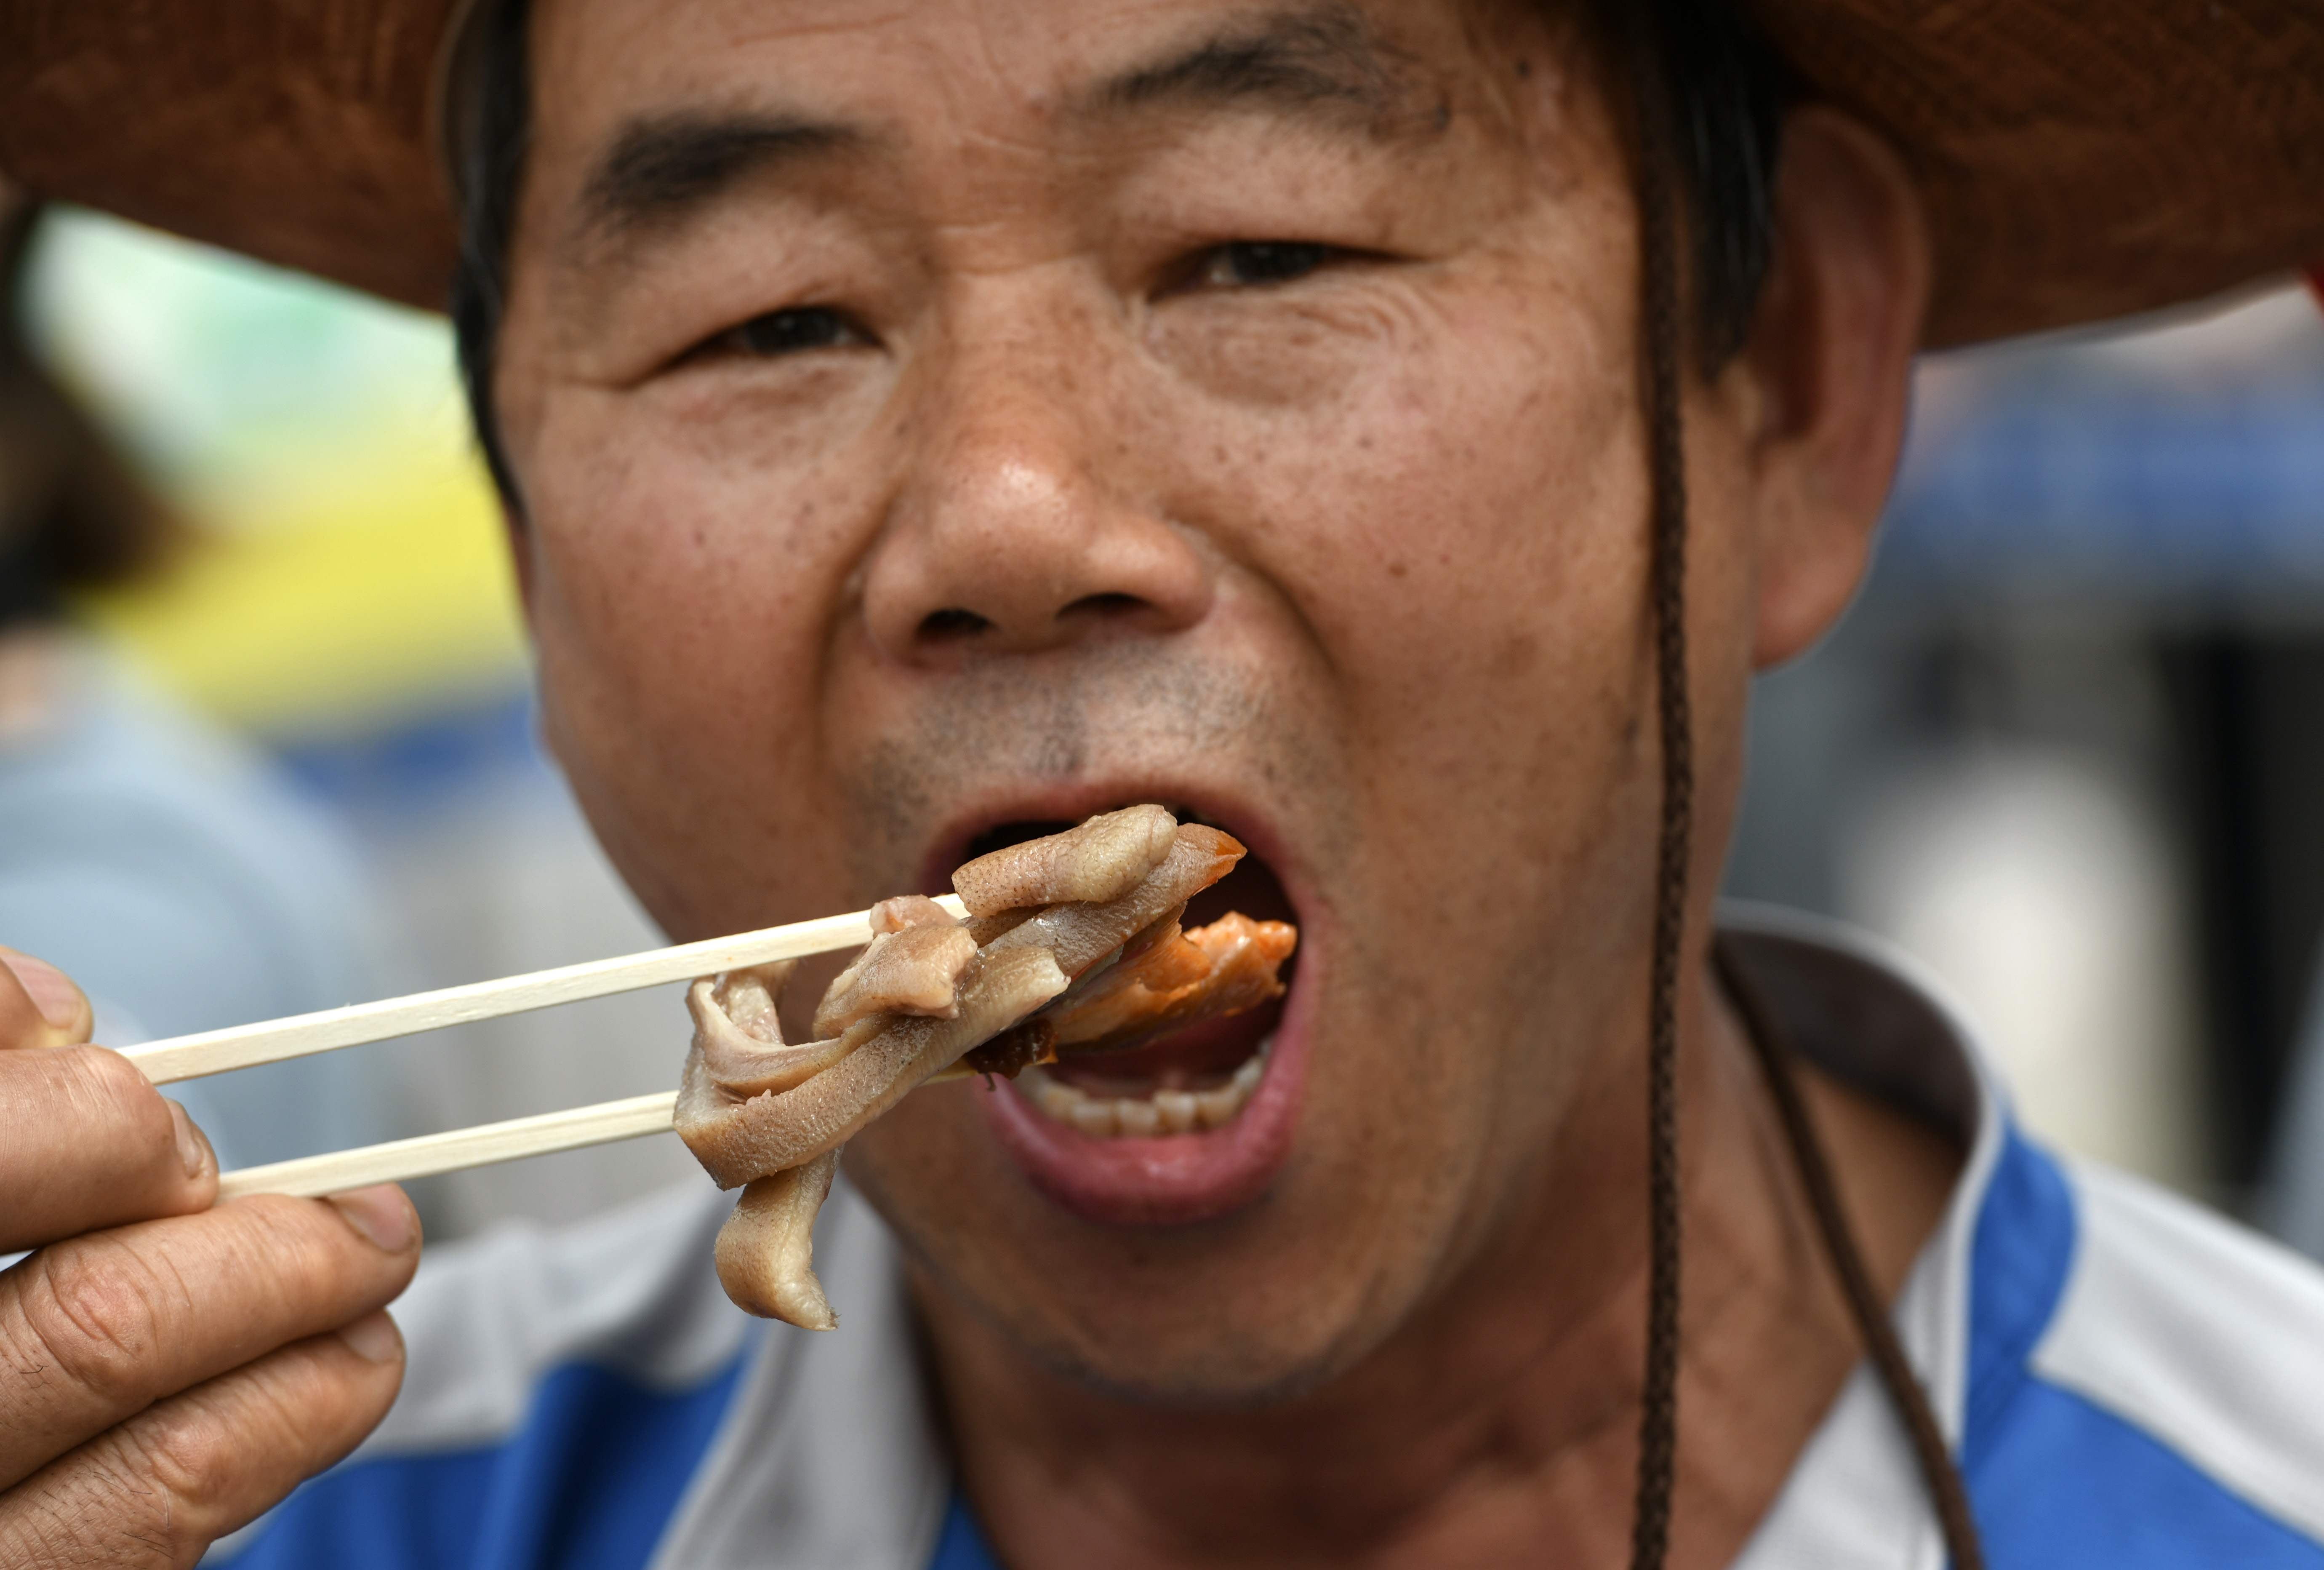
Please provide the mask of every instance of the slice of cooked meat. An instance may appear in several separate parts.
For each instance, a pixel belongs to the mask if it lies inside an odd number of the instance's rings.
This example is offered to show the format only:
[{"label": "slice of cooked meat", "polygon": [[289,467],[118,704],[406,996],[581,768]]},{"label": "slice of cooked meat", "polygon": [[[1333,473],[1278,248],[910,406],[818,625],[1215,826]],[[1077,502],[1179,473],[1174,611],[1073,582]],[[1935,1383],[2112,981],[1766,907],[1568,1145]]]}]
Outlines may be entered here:
[{"label": "slice of cooked meat", "polygon": [[954,888],[973,917],[988,917],[1001,911],[1069,902],[1094,903],[1115,900],[1138,887],[1172,850],[1177,826],[1170,813],[1159,806],[1143,805],[1093,817],[1073,829],[1010,845],[964,864],[953,874]]},{"label": "slice of cooked meat", "polygon": [[793,1046],[781,1040],[776,1006],[797,962],[787,961],[694,982],[686,999],[696,1025],[693,1061],[698,1059],[705,1076],[730,1096],[742,1097],[792,1089],[838,1061],[854,1045],[844,1039],[824,1039]]},{"label": "slice of cooked meat", "polygon": [[812,1269],[812,1227],[836,1171],[840,1151],[834,1150],[808,1162],[745,1184],[735,1208],[717,1234],[714,1258],[720,1281],[731,1300],[749,1313],[816,1330],[835,1328],[838,1322]]},{"label": "slice of cooked meat", "polygon": [[1102,902],[1053,904],[984,942],[982,952],[992,955],[1025,947],[1042,947],[1056,955],[1058,966],[1068,977],[1078,977],[1123,947],[1129,940],[1164,918],[1174,915],[1192,897],[1226,875],[1246,851],[1231,836],[1206,826],[1183,825],[1176,828],[1167,854],[1129,892]]},{"label": "slice of cooked meat", "polygon": [[955,1019],[886,1015],[861,1020],[842,1039],[847,1047],[833,1064],[793,1088],[741,1096],[718,1083],[705,1064],[699,1031],[682,1080],[674,1124],[688,1147],[722,1187],[731,1187],[803,1163],[837,1147],[932,1075],[1062,993],[1068,983],[1047,949],[1028,947],[1004,954],[981,956],[962,980]]},{"label": "slice of cooked meat", "polygon": [[947,1019],[956,1017],[958,980],[977,956],[978,945],[966,928],[952,921],[947,913],[936,907],[945,924],[910,925],[879,934],[854,961],[834,980],[814,1018],[813,1030],[817,1037],[835,1036],[870,1015],[894,1013]]},{"label": "slice of cooked meat", "polygon": [[1296,929],[1286,922],[1257,921],[1234,912],[1208,926],[1187,933],[1137,962],[1117,965],[1079,999],[1068,994],[1034,1018],[1053,1027],[1057,1054],[1122,1049],[1197,1020],[1242,1012],[1279,996],[1285,989],[1277,973],[1296,945]]},{"label": "slice of cooked meat", "polygon": [[1028,1067],[1053,1063],[1062,1057],[1126,1049],[1186,1025],[1246,1011],[1282,994],[1278,970],[1296,945],[1296,929],[1286,922],[1260,921],[1232,913],[1204,928],[1181,934],[1174,913],[1166,937],[1101,970],[1094,969],[1053,1002],[961,1059],[963,1072],[1013,1077]]},{"label": "slice of cooked meat", "polygon": [[875,903],[868,913],[870,929],[874,938],[916,927],[958,927],[958,921],[942,904],[924,895],[912,894],[894,897]]}]

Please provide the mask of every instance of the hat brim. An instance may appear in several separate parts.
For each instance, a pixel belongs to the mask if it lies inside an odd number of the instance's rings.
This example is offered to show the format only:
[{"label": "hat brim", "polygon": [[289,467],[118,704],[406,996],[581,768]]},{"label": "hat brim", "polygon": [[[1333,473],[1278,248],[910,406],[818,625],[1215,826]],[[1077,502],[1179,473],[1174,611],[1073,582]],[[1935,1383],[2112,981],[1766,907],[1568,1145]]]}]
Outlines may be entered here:
[{"label": "hat brim", "polygon": [[[1929,342],[1948,345],[2123,316],[2200,299],[2324,258],[2324,5],[2289,0],[1751,0],[1761,23],[1812,90],[1887,134],[1903,152],[1925,193],[1937,255]],[[0,169],[40,196],[69,199],[431,309],[447,300],[457,239],[430,128],[434,88],[455,0],[0,0]]]},{"label": "hat brim", "polygon": [[456,252],[455,220],[429,128],[438,52],[456,0],[0,0],[0,170],[35,196],[85,205],[429,309],[443,309]]},{"label": "hat brim", "polygon": [[1936,286],[1928,331],[1932,345],[1961,343],[2120,317],[2203,299],[2324,259],[2324,5],[2296,0],[1755,0],[1763,26],[1816,92],[1886,134],[1904,152],[1926,198],[1936,255]]}]

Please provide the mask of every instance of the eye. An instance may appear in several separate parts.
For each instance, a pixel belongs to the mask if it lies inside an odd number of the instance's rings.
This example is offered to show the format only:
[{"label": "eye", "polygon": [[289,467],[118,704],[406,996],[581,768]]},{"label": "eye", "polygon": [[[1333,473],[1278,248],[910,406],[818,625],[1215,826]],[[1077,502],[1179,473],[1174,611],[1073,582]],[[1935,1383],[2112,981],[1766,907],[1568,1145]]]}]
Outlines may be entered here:
[{"label": "eye", "polygon": [[770,357],[815,350],[869,344],[871,338],[842,312],[826,307],[800,307],[769,312],[754,318],[707,342],[705,351],[757,357]]},{"label": "eye", "polygon": [[1202,287],[1253,287],[1296,282],[1323,268],[1339,254],[1334,247],[1319,243],[1271,241],[1236,242],[1214,247],[1197,257],[1190,282]]}]

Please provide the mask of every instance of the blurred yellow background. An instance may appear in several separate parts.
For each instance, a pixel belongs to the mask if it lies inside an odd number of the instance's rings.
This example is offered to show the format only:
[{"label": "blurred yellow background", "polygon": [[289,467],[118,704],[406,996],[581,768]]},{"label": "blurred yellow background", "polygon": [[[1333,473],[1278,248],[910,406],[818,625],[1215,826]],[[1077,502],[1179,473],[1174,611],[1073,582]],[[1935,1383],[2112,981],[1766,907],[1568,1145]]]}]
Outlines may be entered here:
[{"label": "blurred yellow background", "polygon": [[[16,304],[42,363],[92,411],[192,529],[191,547],[152,579],[76,600],[72,608],[104,647],[270,771],[291,794],[244,804],[263,840],[327,837],[354,874],[333,884],[311,942],[359,953],[364,995],[421,990],[650,947],[663,940],[612,873],[535,738],[529,669],[500,511],[474,444],[447,321],[96,215],[60,209],[43,216]],[[311,1083],[260,1086],[235,1074],[201,1083],[203,1125],[249,1160],[272,1159],[350,1140],[331,1118],[366,1120],[356,1143],[638,1094],[670,1084],[688,1037],[682,1002],[666,989],[474,1025],[307,1061]],[[433,1239],[452,1238],[513,1215],[568,1220],[695,1171],[677,1141],[647,1141],[429,1179],[413,1187]],[[90,965],[148,984],[154,1034],[231,1021],[171,1018],[184,993],[124,937],[107,933]],[[275,936],[240,913],[202,937],[263,970]],[[241,1000],[247,1018],[323,1005],[287,994]],[[169,846],[138,846],[120,875],[172,860]],[[55,825],[1,824],[35,851]],[[29,929],[10,941],[63,940]]]},{"label": "blurred yellow background", "polygon": [[26,306],[49,361],[124,435],[200,532],[180,569],[151,585],[94,598],[82,608],[167,688],[235,727],[279,735],[338,731],[512,689],[524,681],[523,647],[500,516],[460,404],[446,322],[106,218],[69,213],[50,223],[33,261]]}]

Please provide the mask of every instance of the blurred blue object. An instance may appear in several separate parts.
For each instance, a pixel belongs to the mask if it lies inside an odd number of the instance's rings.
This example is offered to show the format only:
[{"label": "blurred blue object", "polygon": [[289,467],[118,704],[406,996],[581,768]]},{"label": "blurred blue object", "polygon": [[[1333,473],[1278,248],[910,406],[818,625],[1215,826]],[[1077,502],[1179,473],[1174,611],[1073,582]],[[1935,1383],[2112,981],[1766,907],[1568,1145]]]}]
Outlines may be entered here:
[{"label": "blurred blue object", "polygon": [[1912,439],[1884,528],[1881,568],[1887,586],[1921,593],[2014,591],[2194,610],[2289,607],[2312,615],[2324,584],[2324,324],[2304,293],[2287,292],[2210,319],[2127,337],[2085,337],[2006,346],[1932,364],[1924,373]]},{"label": "blurred blue object", "polygon": [[2051,389],[2016,389],[1979,411],[1974,423],[1907,470],[1889,518],[1885,564],[1922,577],[1987,582],[1998,577],[2037,577],[2083,588],[2112,586],[2164,596],[2295,588],[2311,596],[2324,582],[2324,392],[2195,402],[2149,392],[2083,387],[2068,398]]},{"label": "blurred blue object", "polygon": [[[54,628],[27,628],[0,637],[0,942],[55,963],[85,988],[96,1007],[98,1041],[114,1046],[332,1006],[381,994],[384,950],[356,858],[331,821],[263,761],[144,687],[97,645]],[[362,1057],[337,1053],[171,1086],[231,1168],[369,1141],[403,1131],[391,1078]]]}]

